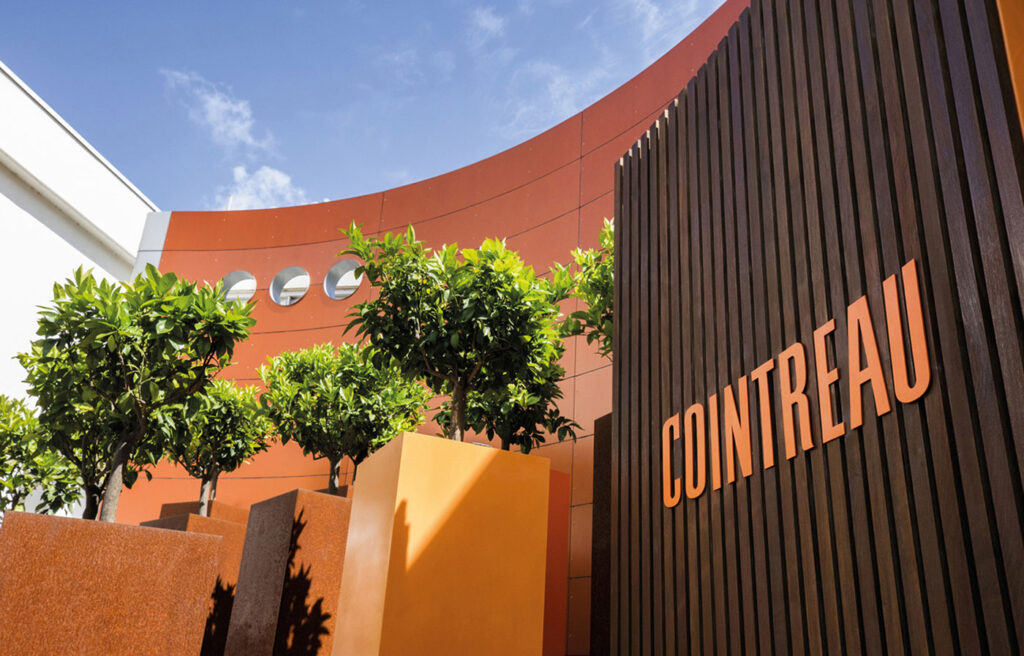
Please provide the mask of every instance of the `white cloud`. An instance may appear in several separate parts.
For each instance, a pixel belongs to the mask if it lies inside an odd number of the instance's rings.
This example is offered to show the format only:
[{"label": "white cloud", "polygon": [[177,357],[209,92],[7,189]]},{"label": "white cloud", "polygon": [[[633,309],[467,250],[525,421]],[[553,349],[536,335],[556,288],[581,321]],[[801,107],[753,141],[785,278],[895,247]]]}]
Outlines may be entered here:
[{"label": "white cloud", "polygon": [[492,7],[475,7],[470,14],[469,45],[472,50],[479,50],[490,40],[504,35],[506,18],[498,15]]},{"label": "white cloud", "polygon": [[666,52],[696,27],[706,15],[709,5],[717,9],[725,0],[688,0],[684,1],[634,0],[620,0],[622,8],[638,33],[645,58],[649,60]]},{"label": "white cloud", "polygon": [[[225,154],[251,161],[258,155],[272,154],[273,137],[268,130],[261,138],[256,136],[254,115],[249,101],[233,96],[227,88],[209,81],[197,73],[162,69],[161,73],[170,89],[181,94],[191,121],[207,131],[212,141],[225,150]],[[305,191],[293,183],[291,177],[283,171],[264,165],[250,172],[245,165],[237,164],[232,169],[232,184],[216,188],[214,203],[209,204],[211,209],[225,210],[259,209],[308,203]]]},{"label": "white cloud", "polygon": [[229,210],[258,209],[303,204],[308,202],[305,191],[293,184],[290,176],[283,172],[264,165],[250,174],[244,166],[234,166],[233,171],[233,186],[219,189],[212,209]]},{"label": "white cloud", "polygon": [[190,118],[194,123],[208,130],[213,141],[219,145],[229,149],[243,147],[259,150],[266,150],[273,141],[268,133],[262,138],[255,137],[253,129],[255,122],[250,104],[247,100],[235,98],[225,89],[207,80],[197,73],[163,69],[161,71],[169,88],[182,94]]},{"label": "white cloud", "polygon": [[384,53],[378,59],[379,63],[389,70],[396,80],[405,85],[413,85],[424,81],[424,76],[419,64],[419,57],[416,48],[405,48],[400,50]]},{"label": "white cloud", "polygon": [[380,54],[376,60],[377,64],[390,75],[392,79],[407,87],[423,85],[437,81],[445,82],[449,81],[456,67],[455,56],[451,50],[439,50],[429,54],[425,53],[414,47],[406,47]]},{"label": "white cloud", "polygon": [[499,130],[501,136],[509,140],[517,140],[534,135],[571,116],[596,100],[610,77],[609,53],[604,51],[599,62],[583,70],[571,70],[557,64],[542,60],[533,60],[518,68],[513,74],[509,84],[510,90],[509,97],[517,99],[507,105]]},{"label": "white cloud", "polygon": [[432,57],[432,61],[435,68],[441,75],[442,80],[446,81],[450,78],[454,71],[456,66],[454,53],[447,50],[442,50],[434,53]]}]

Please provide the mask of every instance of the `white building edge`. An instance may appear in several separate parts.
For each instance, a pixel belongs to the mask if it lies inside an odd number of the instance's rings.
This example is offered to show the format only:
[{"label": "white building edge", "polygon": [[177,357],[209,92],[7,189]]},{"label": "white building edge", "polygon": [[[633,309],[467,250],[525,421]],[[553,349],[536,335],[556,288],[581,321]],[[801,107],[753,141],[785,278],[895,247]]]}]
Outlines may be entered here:
[{"label": "white building edge", "polygon": [[[24,372],[13,356],[27,349],[35,335],[37,307],[51,300],[53,283],[67,278],[78,265],[93,269],[97,275],[124,281],[132,275],[148,215],[159,209],[4,64],[0,62],[0,257],[0,279],[3,289],[5,321],[0,326],[0,393],[22,398],[25,394]],[[154,216],[150,230],[167,221],[165,216]]]}]

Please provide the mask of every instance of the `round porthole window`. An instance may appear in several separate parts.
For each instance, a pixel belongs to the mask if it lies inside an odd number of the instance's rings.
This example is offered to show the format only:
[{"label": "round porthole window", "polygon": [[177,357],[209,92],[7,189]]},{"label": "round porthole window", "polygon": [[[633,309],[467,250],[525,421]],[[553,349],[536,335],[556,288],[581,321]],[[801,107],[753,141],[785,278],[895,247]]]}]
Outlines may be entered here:
[{"label": "round porthole window", "polygon": [[237,301],[248,302],[254,295],[257,288],[257,282],[253,274],[245,270],[237,270],[228,274],[222,279],[224,296],[227,301]]},{"label": "round porthole window", "polygon": [[362,275],[356,276],[355,271],[360,265],[356,260],[347,259],[338,262],[329,269],[324,280],[324,292],[333,300],[343,300],[352,295],[359,287],[363,279]]},{"label": "round porthole window", "polygon": [[303,298],[309,288],[310,278],[306,270],[298,266],[290,266],[279,272],[273,279],[270,286],[270,295],[272,300],[279,305],[286,306],[293,305]]}]

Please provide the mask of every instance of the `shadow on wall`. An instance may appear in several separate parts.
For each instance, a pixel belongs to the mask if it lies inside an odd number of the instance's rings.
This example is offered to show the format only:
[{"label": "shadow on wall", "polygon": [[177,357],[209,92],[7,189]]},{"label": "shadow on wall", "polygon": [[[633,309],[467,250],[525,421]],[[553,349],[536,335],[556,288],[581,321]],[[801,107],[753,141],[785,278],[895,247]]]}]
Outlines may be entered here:
[{"label": "shadow on wall", "polygon": [[327,622],[332,615],[323,611],[324,598],[321,597],[310,603],[309,595],[312,583],[311,566],[296,567],[295,562],[299,549],[298,541],[307,523],[303,518],[305,511],[301,511],[292,526],[286,575],[283,587],[273,653],[277,655],[296,656],[318,654],[322,645],[322,638],[328,634]]},{"label": "shadow on wall", "polygon": [[201,656],[220,656],[224,654],[228,632],[231,611],[234,601],[235,585],[225,585],[219,575],[211,597],[212,603],[212,609],[207,619],[201,651]]},{"label": "shadow on wall", "polygon": [[[362,575],[343,587],[336,641],[342,640],[351,654],[377,643],[379,654],[445,654],[540,655],[543,636],[548,513],[549,473],[547,468],[526,468],[488,458],[445,458],[444,448],[423,461],[424,450],[406,447],[410,453],[402,453],[401,473],[389,483],[399,487],[391,512],[380,507],[377,525],[383,532],[356,548],[350,540],[347,564],[353,564],[350,554],[365,564],[374,559],[366,552],[378,549],[391,552],[384,562],[369,565],[370,569],[386,568],[377,575],[362,571],[373,591],[356,584]],[[472,445],[448,445],[438,440],[438,446],[489,451]],[[537,457],[501,453],[500,458],[532,459]],[[370,638],[365,642],[349,633],[348,629]],[[360,478],[372,475],[361,468]],[[377,488],[368,477],[364,484]],[[390,477],[383,471],[380,482]]]}]

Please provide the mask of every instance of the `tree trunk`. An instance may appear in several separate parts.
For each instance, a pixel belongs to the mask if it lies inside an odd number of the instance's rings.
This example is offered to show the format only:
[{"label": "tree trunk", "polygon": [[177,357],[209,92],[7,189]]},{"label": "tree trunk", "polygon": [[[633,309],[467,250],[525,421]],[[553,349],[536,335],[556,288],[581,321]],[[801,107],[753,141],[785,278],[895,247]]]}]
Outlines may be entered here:
[{"label": "tree trunk", "polygon": [[219,472],[215,467],[201,479],[201,485],[199,503],[197,514],[204,517],[209,517],[210,505],[214,498],[216,483]]},{"label": "tree trunk", "polygon": [[336,459],[330,460],[330,468],[328,486],[328,493],[337,495],[338,491],[339,471],[341,459]]},{"label": "tree trunk", "polygon": [[501,450],[506,451],[510,451],[511,441],[505,437],[501,437]]},{"label": "tree trunk", "polygon": [[449,438],[455,441],[463,442],[464,440],[466,401],[466,392],[461,382],[456,382],[453,387],[452,394],[452,411],[449,429]]},{"label": "tree trunk", "polygon": [[359,465],[361,461],[357,461],[353,460],[353,471],[351,480],[349,485],[353,485],[355,483]]},{"label": "tree trunk", "polygon": [[122,491],[124,479],[124,471],[128,458],[128,440],[122,439],[116,447],[112,461],[112,468],[106,480],[98,520],[106,522],[115,522],[119,498]]},{"label": "tree trunk", "polygon": [[98,515],[100,495],[98,490],[91,486],[87,486],[83,488],[85,499],[85,507],[82,515],[82,519],[95,520]]}]

